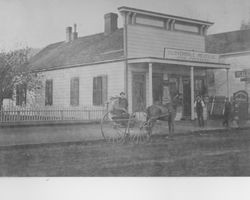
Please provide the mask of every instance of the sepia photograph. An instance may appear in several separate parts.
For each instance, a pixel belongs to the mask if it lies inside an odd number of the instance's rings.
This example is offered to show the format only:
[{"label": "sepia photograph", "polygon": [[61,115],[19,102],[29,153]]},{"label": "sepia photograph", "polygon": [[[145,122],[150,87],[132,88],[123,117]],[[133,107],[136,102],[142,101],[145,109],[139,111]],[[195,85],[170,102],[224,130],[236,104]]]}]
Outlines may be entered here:
[{"label": "sepia photograph", "polygon": [[101,0],[0,0],[0,177],[124,177],[162,177],[166,178],[203,177],[248,177],[250,173],[250,105],[249,101],[250,85],[250,1],[244,0]]}]

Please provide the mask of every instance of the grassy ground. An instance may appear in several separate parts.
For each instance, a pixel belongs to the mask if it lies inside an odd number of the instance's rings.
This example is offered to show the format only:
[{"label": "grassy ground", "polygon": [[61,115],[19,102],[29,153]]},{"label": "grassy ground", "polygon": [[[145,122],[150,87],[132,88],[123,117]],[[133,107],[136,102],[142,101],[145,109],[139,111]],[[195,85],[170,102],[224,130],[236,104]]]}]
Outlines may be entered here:
[{"label": "grassy ground", "polygon": [[85,143],[55,144],[12,147],[0,149],[0,176],[250,176],[250,137],[249,130],[235,130],[233,131],[183,135],[176,136],[171,139],[166,139],[163,137],[154,137],[150,143],[142,144],[108,144],[102,141]]}]

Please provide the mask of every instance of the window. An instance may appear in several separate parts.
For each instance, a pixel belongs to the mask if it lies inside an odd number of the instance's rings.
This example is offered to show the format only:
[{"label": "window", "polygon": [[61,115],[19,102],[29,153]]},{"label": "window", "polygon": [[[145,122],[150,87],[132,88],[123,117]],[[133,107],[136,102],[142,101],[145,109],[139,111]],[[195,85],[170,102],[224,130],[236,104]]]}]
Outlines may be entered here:
[{"label": "window", "polygon": [[53,103],[53,81],[51,78],[50,80],[46,80],[45,87],[45,105],[52,105]]},{"label": "window", "polygon": [[94,77],[93,80],[93,105],[100,106],[100,105],[104,105],[104,104],[107,100],[107,76],[97,76],[99,77]]},{"label": "window", "polygon": [[159,27],[163,28],[164,27],[164,23],[163,20],[149,18],[141,17],[137,16],[139,17],[136,17],[136,23],[144,25],[148,25],[152,26]]},{"label": "window", "polygon": [[202,96],[206,95],[207,91],[207,88],[205,84],[205,80],[203,79],[196,79],[194,85],[195,95],[202,95]]},{"label": "window", "polygon": [[74,106],[78,106],[79,104],[79,78],[77,77],[75,77],[71,79],[70,84],[70,105]]},{"label": "window", "polygon": [[184,31],[195,33],[199,33],[199,30],[198,26],[193,25],[189,24],[177,23],[176,22],[174,26],[175,30]]},{"label": "window", "polygon": [[16,86],[16,105],[19,106],[26,105],[26,99],[27,89],[27,85],[25,84],[20,84]]}]

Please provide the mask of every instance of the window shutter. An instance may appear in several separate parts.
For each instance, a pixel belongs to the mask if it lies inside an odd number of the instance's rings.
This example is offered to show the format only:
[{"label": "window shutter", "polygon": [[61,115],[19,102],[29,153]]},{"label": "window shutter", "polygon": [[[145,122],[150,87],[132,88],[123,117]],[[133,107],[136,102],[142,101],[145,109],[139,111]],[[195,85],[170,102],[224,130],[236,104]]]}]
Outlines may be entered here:
[{"label": "window shutter", "polygon": [[74,105],[74,80],[73,77],[70,81],[70,105]]},{"label": "window shutter", "polygon": [[46,80],[45,87],[45,105],[52,105],[53,103],[53,80]]},{"label": "window shutter", "polygon": [[48,96],[49,96],[48,92],[49,94],[49,87],[48,89],[49,85],[48,80],[46,80],[45,85],[45,105],[48,105],[49,103]]},{"label": "window shutter", "polygon": [[97,93],[96,95],[97,91],[96,92],[97,88],[97,77],[94,77],[93,80],[93,105],[97,105],[97,99],[96,101],[97,97]]},{"label": "window shutter", "polygon": [[79,103],[79,78],[76,78],[75,81],[75,105],[77,105],[78,107]]},{"label": "window shutter", "polygon": [[20,86],[18,85],[16,85],[16,105],[20,105]]},{"label": "window shutter", "polygon": [[103,106],[106,101],[107,103],[108,88],[108,82],[107,75],[103,76],[102,77],[102,101],[101,103]]},{"label": "window shutter", "polygon": [[79,79],[77,76],[76,78],[72,78],[71,80],[70,87],[70,104],[74,106],[80,105],[79,104]]},{"label": "window shutter", "polygon": [[51,82],[50,87],[50,92],[51,90],[50,95],[50,105],[54,104],[53,103],[53,82],[51,79],[50,84]]},{"label": "window shutter", "polygon": [[19,84],[17,85],[16,86],[16,105],[23,106],[21,105],[26,105],[27,89],[27,85],[25,84]]},{"label": "window shutter", "polygon": [[106,76],[101,76],[97,77],[94,77],[93,80],[93,105],[95,105],[99,106],[104,104],[104,100],[105,102],[107,98],[107,80]]},{"label": "window shutter", "polygon": [[21,105],[24,105],[22,104],[26,105],[26,99],[27,89],[27,85],[26,84],[22,84],[22,91],[21,96],[22,94],[22,100]]}]

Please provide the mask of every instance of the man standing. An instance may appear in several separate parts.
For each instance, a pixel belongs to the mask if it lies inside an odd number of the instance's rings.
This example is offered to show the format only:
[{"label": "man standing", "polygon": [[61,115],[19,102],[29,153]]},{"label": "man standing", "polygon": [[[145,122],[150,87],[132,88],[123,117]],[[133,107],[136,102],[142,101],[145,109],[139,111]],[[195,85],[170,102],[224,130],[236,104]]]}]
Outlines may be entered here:
[{"label": "man standing", "polygon": [[223,121],[223,126],[225,127],[229,127],[229,121],[231,113],[231,104],[228,98],[226,98],[226,101],[224,106]]},{"label": "man standing", "polygon": [[196,100],[195,101],[194,106],[196,110],[198,122],[198,124],[200,127],[204,127],[203,111],[203,109],[205,106],[205,105],[201,97],[202,96],[197,96]]}]

